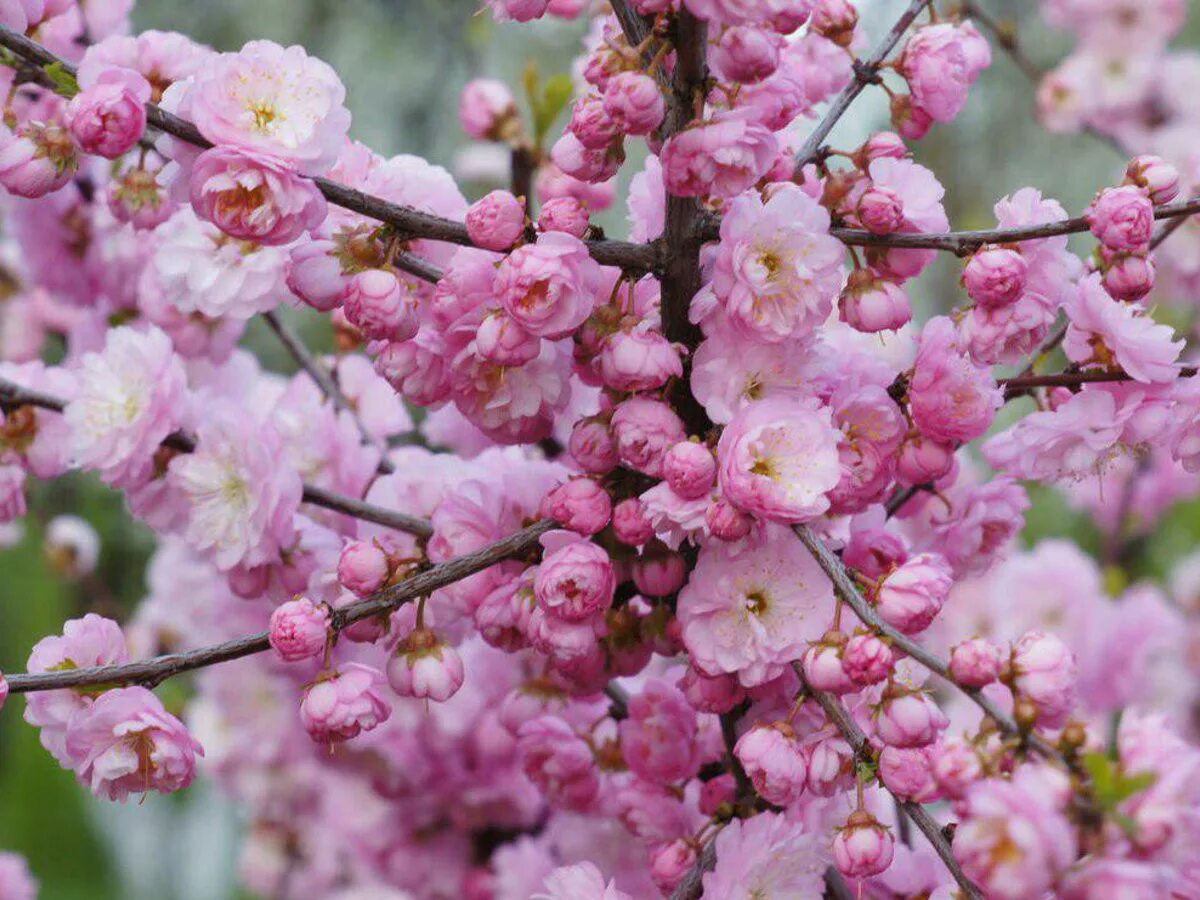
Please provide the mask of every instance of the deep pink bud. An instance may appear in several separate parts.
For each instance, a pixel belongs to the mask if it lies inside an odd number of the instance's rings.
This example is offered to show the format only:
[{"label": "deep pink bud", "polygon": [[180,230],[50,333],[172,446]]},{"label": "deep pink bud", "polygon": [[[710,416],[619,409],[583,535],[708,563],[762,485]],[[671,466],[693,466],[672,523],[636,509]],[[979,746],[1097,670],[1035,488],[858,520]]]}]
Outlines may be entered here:
[{"label": "deep pink bud", "polygon": [[919,434],[912,434],[902,446],[897,462],[897,476],[900,481],[908,485],[916,485],[936,482],[950,472],[954,462],[954,448],[934,441]]},{"label": "deep pink bud", "polygon": [[642,501],[637,498],[629,498],[618,503],[614,509],[612,519],[613,531],[618,540],[630,546],[640,546],[651,540],[655,534],[653,525],[646,515]]},{"label": "deep pink bud", "polygon": [[756,725],[740,737],[734,747],[734,752],[759,795],[768,802],[783,806],[789,805],[799,799],[806,786],[807,773],[803,754],[790,726],[781,721],[770,726]]},{"label": "deep pink bud", "polygon": [[271,614],[269,628],[269,641],[272,647],[285,662],[294,662],[317,656],[324,650],[329,634],[330,617],[329,608],[324,604],[315,604],[307,598],[298,598],[278,606]]},{"label": "deep pink bud", "polygon": [[1154,205],[1170,203],[1179,193],[1180,183],[1179,173],[1175,166],[1155,155],[1141,155],[1131,160],[1126,171],[1126,181],[1144,190]]},{"label": "deep pink bud", "polygon": [[692,441],[683,441],[676,444],[668,450],[663,459],[663,477],[674,493],[686,500],[698,499],[710,491],[715,481],[717,469],[716,461],[710,449],[702,444]]},{"label": "deep pink bud", "polygon": [[641,136],[651,134],[662,122],[665,112],[665,104],[662,93],[655,79],[639,72],[625,71],[617,74],[610,78],[604,88],[603,105],[605,111],[611,118],[618,130],[630,135]]},{"label": "deep pink bud", "polygon": [[888,234],[899,230],[904,222],[904,205],[900,197],[894,192],[886,188],[870,187],[859,199],[856,209],[859,220],[864,228],[876,234]]},{"label": "deep pink bud", "polygon": [[321,312],[328,312],[342,304],[349,288],[350,278],[344,274],[335,243],[329,240],[307,240],[291,249],[287,269],[286,282],[290,291],[310,306]]},{"label": "deep pink bud", "polygon": [[902,748],[920,747],[932,743],[941,731],[949,724],[949,720],[929,695],[923,692],[898,689],[886,693],[875,711],[875,728],[877,736],[886,744]]},{"label": "deep pink bud", "polygon": [[590,478],[574,478],[553,488],[542,500],[540,511],[543,516],[553,519],[572,531],[588,536],[598,533],[609,523],[612,513],[612,505],[608,492],[596,481]]},{"label": "deep pink bud", "polygon": [[838,830],[833,842],[833,859],[838,869],[846,878],[862,879],[883,873],[891,864],[894,853],[894,839],[890,831],[864,810],[857,810],[850,815],[845,826]]},{"label": "deep pink bud", "polygon": [[855,691],[858,687],[850,678],[843,665],[841,655],[847,637],[839,631],[829,631],[820,641],[810,644],[803,653],[802,662],[805,679],[814,690],[839,694]]},{"label": "deep pink bud", "polygon": [[911,96],[907,94],[896,93],[891,97],[890,106],[892,124],[901,137],[910,141],[920,140],[927,135],[933,124],[933,119],[929,114],[919,107],[913,104]]},{"label": "deep pink bud", "polygon": [[374,541],[355,541],[347,544],[343,549],[338,564],[338,579],[342,586],[360,597],[364,597],[380,589],[391,573],[386,553]]},{"label": "deep pink bud", "polygon": [[986,639],[978,638],[965,641],[952,648],[949,664],[951,674],[955,681],[963,686],[979,688],[996,681],[1001,668],[1002,660],[1001,649]]},{"label": "deep pink bud", "polygon": [[953,582],[949,567],[944,557],[935,553],[921,553],[912,556],[888,575],[880,585],[875,598],[876,607],[881,617],[889,624],[906,634],[915,634],[927,628],[942,608]]},{"label": "deep pink bud", "polygon": [[912,317],[911,304],[905,291],[893,282],[871,276],[867,270],[860,269],[853,273],[839,297],[840,318],[852,328],[865,333],[876,333],[881,331],[898,329],[909,322]]},{"label": "deep pink bud", "polygon": [[707,816],[713,816],[722,804],[731,803],[735,800],[737,788],[734,776],[729,773],[724,773],[702,784],[698,806],[701,813]]},{"label": "deep pink bud", "polygon": [[1137,187],[1129,185],[1120,187],[1103,189],[1088,208],[1085,215],[1094,236],[1106,247],[1115,251],[1133,251],[1145,249],[1150,242],[1153,226],[1153,206],[1149,198]]},{"label": "deep pink bud", "polygon": [[150,100],[151,90],[149,83],[142,75],[130,69],[112,67],[100,72],[89,86],[74,97],[67,106],[65,116],[72,138],[81,151],[115,160],[136,146],[145,131],[146,123],[145,104]]},{"label": "deep pink bud", "polygon": [[895,657],[889,645],[873,634],[861,634],[850,637],[842,653],[842,665],[847,675],[856,685],[863,686],[879,683],[890,675],[894,667]]},{"label": "deep pink bud", "polygon": [[713,536],[719,540],[732,542],[740,540],[750,533],[753,522],[752,517],[731,504],[723,498],[717,498],[707,508],[705,514],[706,525]]},{"label": "deep pink bud", "polygon": [[864,171],[869,167],[869,163],[877,159],[885,158],[902,159],[908,157],[908,149],[902,138],[894,132],[884,131],[873,135],[855,151],[854,157],[856,165]]},{"label": "deep pink bud", "polygon": [[711,677],[690,666],[679,681],[679,686],[688,702],[698,711],[719,714],[727,713],[745,699],[745,692],[735,675],[725,674]]},{"label": "deep pink bud", "polygon": [[500,310],[484,317],[476,333],[476,348],[480,356],[489,361],[505,366],[520,366],[537,358],[541,349],[541,338],[526,331],[504,311]]},{"label": "deep pink bud", "polygon": [[893,568],[904,562],[908,557],[908,549],[902,538],[882,528],[868,528],[852,532],[850,539],[843,553],[843,559],[845,563],[871,579],[881,578]]},{"label": "deep pink bud", "polygon": [[656,598],[669,596],[677,592],[683,585],[686,579],[686,565],[682,556],[673,552],[655,553],[637,559],[633,564],[632,573],[634,584],[643,595]]},{"label": "deep pink bud", "polygon": [[742,83],[752,83],[760,81],[775,72],[779,65],[782,42],[779,35],[760,27],[744,25],[726,28],[715,45],[710,47],[709,58],[725,79]]},{"label": "deep pink bud", "polygon": [[582,239],[589,226],[589,214],[586,206],[574,196],[563,196],[549,199],[542,205],[538,219],[538,228],[544,232],[563,232]]},{"label": "deep pink bud", "polygon": [[418,628],[401,642],[387,664],[387,681],[398,695],[443,702],[453,696],[464,683],[464,670],[461,658],[455,649],[445,644],[430,629]]},{"label": "deep pink bud", "polygon": [[603,151],[619,138],[621,130],[617,122],[606,108],[606,104],[600,96],[593,94],[578,99],[574,104],[568,129],[585,151]]},{"label": "deep pink bud", "polygon": [[1028,266],[1024,257],[1017,251],[1004,248],[992,248],[979,251],[971,257],[963,271],[962,280],[968,294],[976,304],[986,308],[1002,307],[1016,301],[1024,291]]},{"label": "deep pink bud", "polygon": [[525,204],[508,191],[496,190],[486,195],[468,208],[465,219],[468,235],[474,244],[489,250],[502,251],[509,249],[524,234],[525,222]]},{"label": "deep pink bud", "polygon": [[694,846],[683,838],[678,838],[673,841],[660,847],[651,857],[650,866],[650,875],[655,884],[664,895],[669,895],[679,884],[695,863],[697,856]]},{"label": "deep pink bud", "polygon": [[900,799],[920,803],[928,803],[939,799],[941,791],[932,771],[932,747],[904,748],[886,746],[879,752],[878,765],[878,774],[884,786]]},{"label": "deep pink bud", "polygon": [[1135,302],[1140,300],[1150,292],[1154,285],[1156,272],[1154,263],[1149,255],[1141,253],[1117,254],[1105,270],[1103,276],[1103,284],[1106,291],[1115,299],[1125,302]]},{"label": "deep pink bud", "polygon": [[369,269],[354,276],[351,282],[344,301],[344,311],[347,319],[370,339],[400,342],[412,337],[419,326],[414,299],[405,292],[398,279],[392,272],[379,269]]},{"label": "deep pink bud", "polygon": [[582,470],[591,474],[605,474],[613,469],[619,461],[614,437],[608,423],[604,420],[596,418],[586,418],[580,420],[574,425],[568,444],[569,453]]}]

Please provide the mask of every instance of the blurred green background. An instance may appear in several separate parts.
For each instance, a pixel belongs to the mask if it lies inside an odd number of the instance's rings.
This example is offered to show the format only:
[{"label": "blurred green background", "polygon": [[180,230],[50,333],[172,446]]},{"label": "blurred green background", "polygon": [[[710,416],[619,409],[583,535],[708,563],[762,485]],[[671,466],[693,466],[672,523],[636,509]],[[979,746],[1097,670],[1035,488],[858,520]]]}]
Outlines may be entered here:
[{"label": "blurred green background", "polygon": [[[177,29],[220,49],[234,49],[254,36],[303,45],[335,66],[346,83],[355,120],[353,134],[382,153],[417,153],[454,169],[465,144],[454,111],[465,80],[480,74],[503,78],[516,89],[528,60],[536,60],[544,76],[568,70],[584,30],[583,23],[540,22],[530,26],[497,26],[467,0],[140,0],[134,17],[137,28]],[[94,801],[38,745],[36,732],[21,721],[23,702],[18,699],[0,717],[0,847],[26,853],[48,900],[115,898],[190,900],[239,896],[235,887],[237,814],[201,783],[177,798],[150,797],[144,804],[121,807]],[[144,564],[154,545],[150,533],[125,515],[120,499],[89,478],[74,476],[33,488],[24,537],[0,556],[0,670],[20,672],[35,640],[59,630],[64,620],[92,608],[122,618],[142,596]],[[1098,185],[1111,182],[1125,163],[1112,149],[1086,136],[1050,136],[1032,122],[1033,87],[999,50],[994,65],[982,77],[966,113],[916,147],[917,159],[934,169],[947,187],[947,208],[957,228],[992,226],[991,206],[997,197],[1030,183],[1077,211],[1085,205]],[[80,514],[100,530],[104,549],[94,583],[84,586],[63,582],[47,565],[40,546],[40,529],[54,514]],[[1021,20],[1020,38],[1035,61],[1049,66],[1065,52],[1067,41],[1041,25],[1033,0],[983,0],[991,11]],[[1029,517],[1031,542],[1053,534],[1070,534],[1094,549],[1099,541],[1089,523],[1054,495],[1042,490]],[[1200,539],[1200,506],[1177,510],[1151,554],[1136,561],[1140,571],[1157,572]],[[957,262],[944,257],[912,292],[923,316],[960,300]],[[834,146],[852,147],[887,115],[882,95],[869,93],[832,135]],[[270,368],[289,372],[290,362],[264,327],[255,325],[245,339]],[[870,35],[878,35],[904,4],[903,0],[870,0],[861,4]],[[330,336],[322,317],[295,315],[311,347],[330,349]],[[623,206],[601,219],[610,234],[623,235]],[[1192,43],[1200,28],[1193,20],[1184,41]],[[466,188],[476,194],[491,186],[473,183]]]}]

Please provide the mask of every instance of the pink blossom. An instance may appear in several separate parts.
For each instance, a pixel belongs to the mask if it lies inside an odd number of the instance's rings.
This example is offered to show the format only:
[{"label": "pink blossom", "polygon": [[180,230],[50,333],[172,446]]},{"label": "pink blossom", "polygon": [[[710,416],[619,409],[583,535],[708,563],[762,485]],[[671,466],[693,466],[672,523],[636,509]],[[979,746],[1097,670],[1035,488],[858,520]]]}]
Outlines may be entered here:
[{"label": "pink blossom", "polygon": [[515,21],[520,22],[528,22],[540,18],[546,13],[550,0],[487,0],[487,4],[491,8],[494,18],[499,22]]},{"label": "pink blossom", "polygon": [[607,422],[596,418],[580,419],[573,427],[568,445],[568,449],[573,460],[586,472],[599,475],[611,471],[617,464],[619,460],[614,436]]},{"label": "pink blossom", "polygon": [[451,391],[445,346],[440,335],[430,329],[421,329],[414,338],[404,342],[388,344],[375,361],[375,371],[383,378],[402,396],[419,406],[429,406],[447,399]]},{"label": "pink blossom", "polygon": [[38,900],[38,883],[31,874],[26,859],[15,852],[1,852],[0,857],[0,895],[7,900]]},{"label": "pink blossom", "polygon": [[603,147],[596,149],[587,148],[572,131],[568,131],[559,138],[551,149],[551,159],[554,165],[568,177],[589,184],[597,185],[611,180],[625,160],[624,143],[617,139]]},{"label": "pink blossom", "polygon": [[403,341],[415,336],[419,326],[416,308],[416,298],[402,284],[393,272],[382,269],[368,269],[355,275],[349,282],[344,299],[344,311],[347,319],[372,340]]},{"label": "pink blossom", "polygon": [[1155,265],[1150,255],[1143,253],[1128,253],[1116,255],[1104,271],[1102,280],[1105,291],[1116,300],[1128,303],[1136,302],[1144,298],[1154,287],[1156,275]]},{"label": "pink blossom", "polygon": [[719,482],[724,496],[744,511],[772,521],[791,523],[806,521],[823,513],[829,506],[828,494],[837,484],[842,474],[838,456],[838,432],[833,429],[827,409],[779,398],[760,401],[744,408],[723,431],[716,450],[720,464]]},{"label": "pink blossom", "polygon": [[281,659],[287,662],[295,662],[314,657],[324,650],[330,633],[330,610],[325,604],[314,604],[309,598],[301,597],[282,604],[272,612],[268,634],[271,645]]},{"label": "pink blossom", "polygon": [[115,159],[132,149],[142,137],[146,124],[145,104],[150,100],[151,86],[142,75],[127,69],[109,68],[99,73],[92,84],[75,96],[67,106],[65,115],[72,138],[82,152]]},{"label": "pink blossom", "polygon": [[606,386],[621,392],[647,391],[660,387],[673,377],[681,377],[683,370],[678,350],[659,333],[649,329],[617,330],[605,340],[598,359],[600,376]]},{"label": "pink blossom", "polygon": [[[942,202],[945,190],[930,170],[908,159],[891,156],[882,156],[871,161],[868,168],[871,186],[889,191],[901,199],[904,211],[904,221],[899,231],[945,232],[950,227]],[[867,254],[873,268],[883,277],[899,281],[917,276],[933,259],[937,251],[893,248]]]},{"label": "pink blossom", "polygon": [[517,736],[517,749],[526,775],[551,799],[569,809],[586,810],[596,797],[600,786],[594,758],[588,745],[558,716],[545,715],[529,720],[520,726]]},{"label": "pink blossom", "polygon": [[195,773],[195,757],[205,752],[178,719],[166,712],[161,702],[152,692],[142,687],[127,687],[106,691],[89,707],[71,720],[66,731],[66,751],[71,755],[77,776],[95,795],[123,801],[131,794],[155,790],[161,793],[171,793],[189,786]]},{"label": "pink blossom", "polygon": [[857,685],[850,677],[843,664],[842,653],[846,643],[845,634],[839,631],[831,631],[826,633],[819,642],[812,643],[805,651],[801,660],[806,682],[815,690],[838,694],[848,693],[857,690]]},{"label": "pink blossom", "polygon": [[611,78],[605,86],[603,100],[604,108],[622,133],[639,136],[651,134],[662,121],[665,111],[665,105],[661,91],[653,78],[644,74],[635,72],[621,72]]},{"label": "pink blossom", "polygon": [[1147,154],[1133,158],[1126,169],[1126,181],[1144,190],[1154,205],[1168,204],[1178,195],[1180,186],[1180,175],[1175,166],[1157,156]]},{"label": "pink blossom", "polygon": [[577,238],[583,238],[589,227],[589,214],[587,206],[575,197],[555,197],[543,203],[537,221],[538,229],[544,232],[557,231],[564,232]]},{"label": "pink blossom", "polygon": [[608,492],[595,480],[588,478],[575,478],[557,486],[543,498],[540,508],[542,515],[555,520],[567,528],[585,536],[596,534],[607,526],[612,516],[612,503]]},{"label": "pink blossom", "polygon": [[951,509],[944,514],[935,513],[932,524],[940,549],[956,573],[975,573],[987,570],[1007,549],[1024,524],[1024,514],[1030,505],[1028,493],[1010,478],[1000,476],[985,484],[957,490]]},{"label": "pink blossom", "polygon": [[806,746],[805,751],[809,791],[820,797],[830,797],[852,786],[855,780],[855,756],[848,744],[839,735],[821,739]]},{"label": "pink blossom", "polygon": [[1001,666],[1001,651],[997,646],[985,639],[975,638],[956,645],[952,650],[949,662],[950,672],[955,681],[965,686],[979,688],[991,683],[998,677]]},{"label": "pink blossom", "polygon": [[920,803],[929,803],[940,799],[940,787],[934,776],[932,769],[933,755],[941,743],[917,747],[905,748],[889,745],[883,747],[879,754],[878,769],[881,782],[890,792],[902,799]]},{"label": "pink blossom", "polygon": [[514,99],[506,85],[496,79],[472,79],[464,88],[458,107],[459,119],[465,132],[471,137],[480,140],[498,140],[504,137],[511,123],[519,122]]},{"label": "pink blossom", "polygon": [[380,589],[391,573],[386,553],[376,542],[362,541],[355,541],[348,544],[343,548],[337,564],[338,581],[345,588],[360,597],[365,597]]},{"label": "pink blossom", "polygon": [[534,587],[539,604],[553,615],[572,622],[584,620],[608,608],[612,603],[615,581],[612,565],[607,553],[599,546],[588,541],[575,541],[547,555],[539,568],[535,578]]},{"label": "pink blossom", "polygon": [[929,626],[942,608],[953,582],[949,568],[942,556],[935,553],[920,553],[910,557],[884,578],[875,596],[876,607],[881,617],[892,626],[907,634],[919,633]]},{"label": "pink blossom", "polygon": [[600,269],[591,258],[585,245],[576,238],[560,231],[541,234],[538,241],[518,248],[502,262],[497,272],[494,290],[501,303],[515,321],[532,334],[550,338],[563,337],[583,323],[591,313],[595,302],[595,294],[599,287]]},{"label": "pink blossom", "polygon": [[1143,249],[1149,244],[1153,226],[1153,208],[1150,199],[1138,188],[1131,186],[1103,189],[1086,211],[1086,216],[1094,236],[1106,247],[1115,251],[1133,251]]},{"label": "pink blossom", "polygon": [[743,686],[755,686],[778,676],[800,654],[807,643],[823,634],[832,612],[831,585],[809,554],[795,553],[795,536],[782,529],[770,532],[768,538],[744,548],[718,542],[702,548],[696,567],[679,595],[677,614],[682,627],[682,637],[696,665],[706,674],[736,673]]},{"label": "pink blossom", "polygon": [[859,197],[855,210],[858,219],[864,228],[876,234],[888,234],[899,230],[904,221],[904,212],[903,201],[896,193],[885,188],[870,187]]},{"label": "pink blossom", "polygon": [[[557,868],[545,878],[544,886],[546,891],[533,894],[530,900],[632,900],[629,894],[617,889],[613,881],[606,883],[602,874],[592,863],[586,862]],[[490,2],[500,2],[500,0],[490,0]]]},{"label": "pink blossom", "polygon": [[751,26],[735,26],[724,30],[719,39],[709,50],[709,61],[725,80],[747,83],[757,82],[769,76],[778,68],[782,42],[777,35],[768,29]]},{"label": "pink blossom", "polygon": [[25,493],[26,472],[20,465],[2,464],[0,468],[0,523],[9,523],[21,518],[27,513],[27,507]]},{"label": "pink blossom", "polygon": [[105,197],[109,209],[117,221],[129,223],[138,230],[151,230],[166,221],[179,205],[167,195],[167,188],[160,180],[158,173],[142,167],[128,167],[111,179],[105,189]]},{"label": "pink blossom", "polygon": [[700,196],[735,197],[754,184],[769,170],[778,151],[778,144],[773,134],[763,126],[752,121],[745,113],[737,111],[719,114],[706,122],[687,128],[667,140],[660,154],[664,183],[668,192],[676,196]]},{"label": "pink blossom", "polygon": [[752,517],[743,512],[723,498],[717,498],[705,509],[705,525],[712,537],[724,541],[737,541],[747,536],[754,525]]},{"label": "pink blossom", "polygon": [[332,672],[324,673],[305,690],[300,709],[301,719],[306,730],[315,742],[331,744],[351,739],[363,732],[372,730],[387,720],[391,714],[391,707],[381,695],[385,677],[378,670],[358,663],[349,663]]},{"label": "pink blossom", "polygon": [[864,686],[881,682],[893,672],[895,655],[887,643],[872,634],[859,634],[849,638],[842,653],[842,665],[849,679],[857,685]]},{"label": "pink blossom", "polygon": [[873,277],[864,269],[855,269],[838,299],[841,320],[858,331],[872,333],[900,329],[912,319],[911,303],[905,291],[898,285],[890,281]]},{"label": "pink blossom", "polygon": [[619,728],[622,757],[633,772],[647,781],[666,785],[683,781],[695,775],[701,762],[700,746],[697,740],[697,717],[693,708],[687,704],[682,693],[673,685],[661,679],[649,679],[639,693],[631,696],[628,703],[628,717],[620,722]]},{"label": "pink blossom", "polygon": [[1178,371],[1176,361],[1185,341],[1172,341],[1173,331],[1169,326],[1155,324],[1151,318],[1130,305],[1116,301],[1104,290],[1099,276],[1093,273],[1080,281],[1077,294],[1064,306],[1071,323],[1064,341],[1064,349],[1070,359],[1081,364],[1096,364],[1110,370],[1114,363],[1130,375],[1134,380],[1146,383],[1174,381]]},{"label": "pink blossom", "polygon": [[758,794],[766,801],[781,806],[789,806],[802,796],[806,782],[806,765],[794,732],[786,723],[781,722],[767,726],[757,725],[746,731],[737,741],[734,752]]},{"label": "pink blossom", "polygon": [[926,693],[897,688],[886,691],[880,704],[875,710],[874,726],[879,739],[890,746],[901,748],[921,747],[932,743],[949,722],[934,700]]},{"label": "pink blossom", "polygon": [[890,831],[864,810],[858,810],[851,814],[846,823],[836,834],[833,844],[833,858],[838,870],[848,878],[859,879],[879,874],[891,865],[894,852],[894,840]]},{"label": "pink blossom", "polygon": [[17,128],[15,132],[4,126],[0,126],[0,184],[10,193],[19,197],[38,198],[62,188],[74,175],[78,167],[78,159],[74,145],[66,129],[59,125],[33,121]]},{"label": "pink blossom", "polygon": [[704,894],[711,897],[734,898],[749,898],[757,895],[787,897],[819,897],[823,891],[823,872],[828,863],[827,850],[815,831],[800,821],[791,821],[782,814],[763,812],[745,820],[735,819],[716,836],[716,864],[714,870],[703,875]]},{"label": "pink blossom", "polygon": [[858,11],[850,0],[816,0],[809,24],[811,30],[842,46],[847,46],[852,42],[858,22]]},{"label": "pink blossom", "polygon": [[675,889],[695,864],[697,856],[695,848],[685,839],[679,838],[659,849],[654,855],[650,864],[651,876],[656,886],[665,894]]},{"label": "pink blossom", "polygon": [[327,202],[311,180],[301,177],[270,156],[231,147],[217,147],[201,153],[192,166],[190,174],[190,197],[193,209],[199,217],[216,225],[222,232],[236,239],[268,245],[289,244],[306,231],[316,228],[327,216]]},{"label": "pink blossom", "polygon": [[490,362],[505,366],[520,366],[537,358],[541,349],[541,338],[526,331],[508,315],[502,311],[498,311],[494,314],[487,315],[480,324],[475,337],[475,347],[479,355]]},{"label": "pink blossom", "polygon": [[981,250],[972,256],[963,272],[963,283],[970,297],[979,305],[989,307],[1006,305],[1015,301],[1024,291],[1028,265],[1024,257],[1017,251],[1001,248]]},{"label": "pink blossom", "polygon": [[942,443],[972,440],[985,432],[1003,401],[1003,395],[989,371],[977,365],[960,351],[959,338],[952,322],[946,317],[934,317],[924,327],[909,389],[909,402],[914,422],[924,435]]},{"label": "pink blossom", "polygon": [[388,682],[394,691],[401,696],[444,702],[458,692],[464,681],[464,664],[458,652],[444,643],[431,631],[418,627],[403,640],[388,661],[386,672]]},{"label": "pink blossom", "polygon": [[699,442],[691,441],[682,441],[671,447],[663,457],[663,478],[673,491],[684,499],[697,499],[708,494],[716,479],[717,469],[716,461],[711,450]]},{"label": "pink blossom", "polygon": [[1014,687],[1019,697],[1030,700],[1036,708],[1038,724],[1050,728],[1061,727],[1074,709],[1078,698],[1077,691],[1078,667],[1074,654],[1058,637],[1031,630],[1013,645],[1011,664]]},{"label": "pink blossom", "polygon": [[686,563],[680,554],[672,552],[660,552],[642,555],[633,565],[632,576],[634,584],[641,593],[649,597],[667,597],[677,592],[685,582],[687,577]]},{"label": "pink blossom", "polygon": [[612,519],[613,531],[619,541],[630,546],[639,546],[646,543],[654,537],[654,526],[647,517],[642,502],[637,498],[629,498],[617,504],[614,508]]},{"label": "pink blossom", "polygon": [[936,122],[951,122],[965,106],[969,86],[975,77],[968,65],[968,59],[957,27],[947,22],[918,29],[907,42],[900,60],[900,71],[908,82],[913,104]]},{"label": "pink blossom", "polygon": [[943,739],[928,750],[932,763],[932,772],[938,786],[953,799],[960,799],[971,785],[981,777],[983,770],[978,751],[966,741],[961,739]]},{"label": "pink blossom", "polygon": [[218,144],[272,157],[307,175],[320,175],[336,163],[350,124],[350,114],[344,105],[345,90],[336,73],[325,63],[308,55],[300,46],[285,47],[263,40],[249,42],[238,52],[211,55],[197,70],[180,96],[186,112],[206,139]]},{"label": "pink blossom", "polygon": [[[721,240],[710,289],[724,308],[734,328],[755,341],[779,342],[811,331],[827,317],[843,280],[844,247],[829,235],[829,214],[796,185],[777,186],[765,204],[756,192],[740,196],[729,206],[721,225]],[[698,318],[695,302],[691,316]]]},{"label": "pink blossom", "polygon": [[471,241],[476,245],[490,250],[501,251],[507,250],[522,236],[525,226],[525,208],[523,202],[507,191],[496,190],[491,192],[470,206],[466,213],[465,222]]},{"label": "pink blossom", "polygon": [[122,487],[135,487],[151,476],[160,443],[181,424],[187,392],[186,376],[180,359],[175,355],[170,339],[156,327],[143,332],[124,326],[108,332],[102,353],[86,353],[81,364],[80,391],[63,412],[71,434],[72,457],[76,466],[98,470],[105,481]]},{"label": "pink blossom", "polygon": [[669,448],[687,437],[682,421],[667,404],[642,396],[635,396],[623,402],[615,409],[611,421],[618,454],[622,463],[636,470],[653,477],[661,477],[663,458]]}]

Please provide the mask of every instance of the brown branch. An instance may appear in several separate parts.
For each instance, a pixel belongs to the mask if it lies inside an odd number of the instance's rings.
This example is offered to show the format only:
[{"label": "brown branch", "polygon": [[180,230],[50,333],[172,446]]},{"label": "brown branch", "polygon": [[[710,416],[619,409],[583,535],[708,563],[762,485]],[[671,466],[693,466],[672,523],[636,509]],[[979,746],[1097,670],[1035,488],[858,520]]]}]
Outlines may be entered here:
[{"label": "brown branch", "polygon": [[[306,483],[303,488],[304,501],[330,510],[422,537],[429,537],[434,529],[428,520],[343,495]],[[0,377],[0,406],[9,409],[27,405],[61,413],[66,405],[64,400],[45,393],[28,389]],[[194,452],[196,448],[195,437],[178,431],[164,439],[163,445],[184,453]]]},{"label": "brown branch", "polygon": [[877,79],[880,67],[901,37],[924,8],[930,4],[931,0],[911,0],[910,4],[881,42],[866,59],[856,64],[853,79],[836,97],[823,118],[813,130],[795,156],[797,170],[815,160],[820,154],[821,145],[835,125],[866,86]]},{"label": "brown branch", "polygon": [[[311,179],[330,203],[390,225],[407,239],[427,239],[473,247],[464,223],[448,219],[387,201],[325,178]],[[657,246],[604,239],[587,241],[590,253],[599,263],[637,272],[653,271],[658,265]],[[147,123],[157,129],[198,147],[207,148],[213,146],[193,123],[162,109],[154,104],[146,104]],[[0,25],[0,44],[19,56],[42,66],[58,65],[74,75],[75,67],[36,42]]]},{"label": "brown branch", "polygon": [[[175,654],[169,654],[127,664],[39,673],[10,675],[7,680],[11,693],[22,693],[73,688],[137,684],[156,685],[174,675],[265,651],[269,648],[267,632],[260,632],[220,644]],[[400,605],[483,570],[503,560],[522,555],[537,546],[540,537],[556,526],[549,520],[542,520],[478,551],[429,568],[356,603],[333,612],[331,626],[334,631],[339,631],[358,621],[388,612]]]},{"label": "brown branch", "polygon": [[399,251],[392,255],[391,262],[395,267],[405,272],[430,283],[435,284],[440,281],[444,274],[443,270],[432,262],[404,251]]},{"label": "brown branch", "polygon": [[[983,895],[962,870],[940,826],[922,805],[895,797],[899,809],[924,835],[957,882],[963,896],[972,900],[982,900]],[[829,721],[836,726],[859,760],[871,764],[875,763],[875,754],[868,739],[839,700],[832,694],[810,690],[801,665],[794,662],[793,668],[800,680],[802,686],[821,707]]]},{"label": "brown branch", "polygon": [[[1090,383],[1102,383],[1125,382],[1135,380],[1123,370],[1087,370],[1085,371],[1064,372],[1039,375],[1020,375],[997,381],[1004,388],[1006,400],[1021,396],[1039,387],[1078,387]],[[1179,368],[1178,378],[1187,378],[1194,377],[1198,371],[1197,367],[1187,366]]]}]

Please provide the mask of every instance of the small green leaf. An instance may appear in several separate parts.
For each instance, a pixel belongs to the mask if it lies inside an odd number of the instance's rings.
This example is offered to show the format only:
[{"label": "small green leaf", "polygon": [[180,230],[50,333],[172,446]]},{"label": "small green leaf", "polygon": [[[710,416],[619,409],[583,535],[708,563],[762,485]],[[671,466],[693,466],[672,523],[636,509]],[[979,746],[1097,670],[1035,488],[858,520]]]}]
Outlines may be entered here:
[{"label": "small green leaf", "polygon": [[856,766],[856,772],[858,780],[864,784],[873,781],[877,776],[877,768],[875,764],[865,761],[859,760]]},{"label": "small green leaf", "polygon": [[1096,800],[1101,809],[1117,818],[1117,807],[1126,800],[1152,786],[1157,778],[1156,774],[1151,772],[1142,772],[1127,776],[1122,770],[1119,763],[1103,753],[1089,753],[1083,759],[1084,765],[1090,775]]},{"label": "small green leaf", "polygon": [[44,67],[44,71],[54,85],[56,92],[65,97],[70,98],[81,92],[78,83],[74,74],[67,70],[61,62],[57,61]]},{"label": "small green leaf", "polygon": [[570,101],[574,92],[574,86],[570,74],[560,73],[549,78],[545,83],[540,100],[534,104],[534,128],[536,140],[539,146],[555,120]]},{"label": "small green leaf", "polygon": [[540,73],[537,64],[531,60],[527,64],[523,73],[523,83],[527,98],[532,108],[537,109],[539,98]]}]

